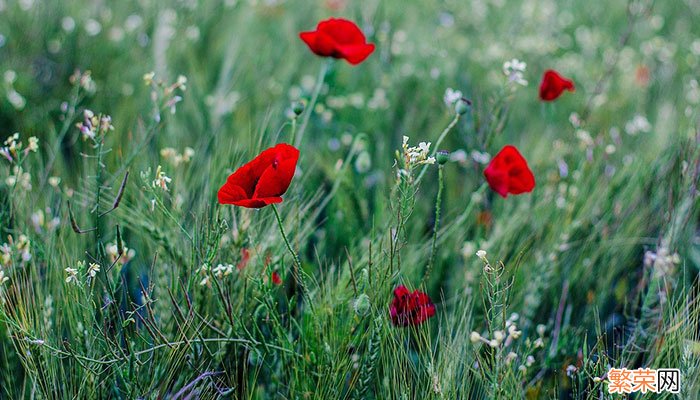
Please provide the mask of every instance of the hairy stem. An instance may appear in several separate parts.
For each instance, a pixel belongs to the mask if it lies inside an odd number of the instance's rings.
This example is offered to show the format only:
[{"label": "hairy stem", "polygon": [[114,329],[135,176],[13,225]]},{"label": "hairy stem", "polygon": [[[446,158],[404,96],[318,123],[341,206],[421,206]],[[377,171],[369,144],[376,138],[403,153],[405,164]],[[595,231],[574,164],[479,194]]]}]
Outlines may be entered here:
[{"label": "hairy stem", "polygon": [[438,173],[438,191],[436,200],[435,213],[435,219],[434,223],[431,250],[429,261],[423,277],[422,283],[425,283],[428,279],[433,267],[435,257],[437,240],[438,233],[440,220],[441,208],[442,195],[444,186],[443,173],[443,166],[439,164]]}]

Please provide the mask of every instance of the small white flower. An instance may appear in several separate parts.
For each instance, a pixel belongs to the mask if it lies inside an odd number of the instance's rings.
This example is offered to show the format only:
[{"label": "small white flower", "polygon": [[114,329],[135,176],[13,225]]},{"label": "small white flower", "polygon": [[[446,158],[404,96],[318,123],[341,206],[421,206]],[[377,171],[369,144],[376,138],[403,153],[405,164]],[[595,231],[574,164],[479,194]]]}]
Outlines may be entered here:
[{"label": "small white flower", "polygon": [[508,83],[515,84],[523,86],[527,86],[528,84],[527,80],[524,79],[524,74],[527,64],[517,59],[513,59],[509,61],[506,61],[503,65],[503,74],[508,78]]},{"label": "small white flower", "polygon": [[535,360],[533,356],[529,355],[526,359],[526,366],[529,367],[533,364],[534,364]]},{"label": "small white flower", "polygon": [[1,286],[10,279],[8,278],[10,277],[5,276],[5,272],[2,270],[0,270],[0,286]]},{"label": "small white flower", "polygon": [[451,88],[447,88],[444,94],[443,99],[446,106],[450,109],[454,107],[455,103],[463,97],[464,97],[462,92],[458,90],[455,90]]},{"label": "small white flower", "polygon": [[155,178],[152,183],[153,188],[160,188],[165,191],[168,191],[168,184],[173,180],[167,176],[163,170],[162,172],[162,168],[159,164],[156,171]]},{"label": "small white flower", "polygon": [[38,138],[34,136],[33,136],[28,139],[29,142],[27,147],[27,151],[36,152],[38,149]]},{"label": "small white flower", "polygon": [[98,264],[94,263],[90,263],[87,272],[90,278],[94,278],[99,271],[100,271],[100,267]]},{"label": "small white flower", "polygon": [[78,269],[68,267],[64,269],[67,274],[67,276],[65,280],[66,283],[70,283],[73,282],[77,284],[78,282],[78,276],[77,278]]},{"label": "small white flower", "polygon": [[542,324],[538,324],[536,328],[536,330],[539,336],[544,336],[546,330],[546,326]]},{"label": "small white flower", "polygon": [[479,250],[476,252],[476,256],[481,259],[481,260],[486,261],[486,256],[487,254],[485,250]]},{"label": "small white flower", "polygon": [[60,184],[61,180],[61,178],[60,177],[52,176],[53,177],[49,177],[48,180],[49,185],[55,188]]},{"label": "small white flower", "polygon": [[505,336],[505,333],[502,331],[498,330],[493,332],[494,338],[498,343],[500,343],[504,340]]},{"label": "small white flower", "polygon": [[474,331],[470,333],[470,341],[473,343],[475,343],[479,342],[482,338],[480,334],[478,332]]},{"label": "small white flower", "polygon": [[473,150],[470,154],[471,158],[476,162],[480,164],[488,164],[491,158],[490,154],[486,152],[480,152],[476,150]]}]

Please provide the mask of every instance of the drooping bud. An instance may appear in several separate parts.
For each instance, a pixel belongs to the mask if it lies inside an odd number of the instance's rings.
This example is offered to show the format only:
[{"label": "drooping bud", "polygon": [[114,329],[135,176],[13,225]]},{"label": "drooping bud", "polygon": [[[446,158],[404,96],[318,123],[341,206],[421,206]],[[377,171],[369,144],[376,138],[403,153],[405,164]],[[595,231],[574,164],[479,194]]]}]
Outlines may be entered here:
[{"label": "drooping bud", "polygon": [[304,111],[305,107],[304,103],[300,101],[294,101],[292,104],[292,110],[296,116],[297,116],[301,115]]},{"label": "drooping bud", "polygon": [[449,152],[445,150],[441,150],[436,153],[436,161],[437,161],[439,165],[444,165],[449,159]]},{"label": "drooping bud", "polygon": [[455,112],[460,115],[464,115],[469,109],[471,105],[471,101],[465,98],[460,98],[455,104]]}]

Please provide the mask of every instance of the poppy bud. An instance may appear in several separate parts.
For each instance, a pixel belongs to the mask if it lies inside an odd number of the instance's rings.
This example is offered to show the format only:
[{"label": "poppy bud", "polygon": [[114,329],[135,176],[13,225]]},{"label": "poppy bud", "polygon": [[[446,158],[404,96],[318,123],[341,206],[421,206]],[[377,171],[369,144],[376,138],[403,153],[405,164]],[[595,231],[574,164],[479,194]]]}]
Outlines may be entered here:
[{"label": "poppy bud", "polygon": [[463,98],[460,98],[455,104],[455,112],[460,115],[464,115],[469,109],[471,105],[471,101],[467,99]]},{"label": "poppy bud", "polygon": [[436,161],[437,161],[439,165],[444,165],[449,159],[449,152],[445,150],[441,150],[436,153]]},{"label": "poppy bud", "polygon": [[368,295],[363,293],[356,298],[354,302],[354,310],[360,317],[367,315],[370,310],[371,305]]},{"label": "poppy bud", "polygon": [[302,114],[305,108],[305,105],[300,101],[294,101],[292,104],[292,110],[296,116],[298,116]]}]

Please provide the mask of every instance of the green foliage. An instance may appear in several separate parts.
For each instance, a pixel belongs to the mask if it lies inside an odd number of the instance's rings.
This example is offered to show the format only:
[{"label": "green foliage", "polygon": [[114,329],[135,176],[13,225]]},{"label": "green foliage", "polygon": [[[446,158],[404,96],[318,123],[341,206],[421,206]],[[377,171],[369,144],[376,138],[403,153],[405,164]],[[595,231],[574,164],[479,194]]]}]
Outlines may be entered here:
[{"label": "green foliage", "polygon": [[[700,63],[700,8],[696,2],[472,1],[191,1],[49,2],[0,0],[0,137],[9,157],[0,157],[0,398],[128,398],[343,399],[618,398],[607,393],[606,373],[610,367],[680,368],[683,399],[700,394],[700,309],[698,305],[700,136],[698,70]],[[216,191],[234,169],[275,143],[297,141],[301,156],[296,175],[281,205],[255,210],[218,205]],[[314,57],[296,35],[332,14],[356,20],[378,50],[360,66]],[[517,144],[537,178],[534,192],[501,199],[483,181],[484,159],[507,144]],[[437,314],[421,326],[394,327],[387,309],[398,284],[430,294]],[[538,79],[547,67],[559,70],[576,81],[576,90],[549,104],[537,100]],[[527,61],[526,87],[507,79],[502,65],[513,57]],[[458,88],[471,103],[444,104],[446,88]],[[407,149],[422,142],[434,143],[418,160],[407,156]],[[451,152],[439,165],[429,163],[439,149]],[[273,271],[282,278],[281,286],[272,282]]]}]

